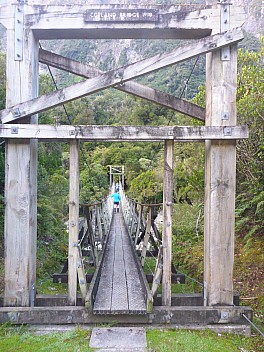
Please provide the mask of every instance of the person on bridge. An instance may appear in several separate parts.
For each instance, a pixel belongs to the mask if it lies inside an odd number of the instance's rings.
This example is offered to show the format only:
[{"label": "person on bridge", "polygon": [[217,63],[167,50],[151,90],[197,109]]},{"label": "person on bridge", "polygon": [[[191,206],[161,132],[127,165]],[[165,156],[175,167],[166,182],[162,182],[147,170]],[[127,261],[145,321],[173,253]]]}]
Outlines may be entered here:
[{"label": "person on bridge", "polygon": [[113,198],[114,206],[114,210],[115,212],[119,212],[119,205],[121,198],[120,194],[118,193],[120,192],[115,192],[109,197],[112,198]]}]

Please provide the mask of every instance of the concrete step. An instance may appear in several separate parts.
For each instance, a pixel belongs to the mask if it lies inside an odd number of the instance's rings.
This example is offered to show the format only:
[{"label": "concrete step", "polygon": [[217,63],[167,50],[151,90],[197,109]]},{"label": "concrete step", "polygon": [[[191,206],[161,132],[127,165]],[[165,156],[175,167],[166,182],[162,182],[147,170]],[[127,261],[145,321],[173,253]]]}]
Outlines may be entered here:
[{"label": "concrete step", "polygon": [[98,352],[145,352],[147,347],[146,334],[145,328],[139,327],[113,327],[109,328],[93,328],[92,332],[89,347],[98,349]]}]

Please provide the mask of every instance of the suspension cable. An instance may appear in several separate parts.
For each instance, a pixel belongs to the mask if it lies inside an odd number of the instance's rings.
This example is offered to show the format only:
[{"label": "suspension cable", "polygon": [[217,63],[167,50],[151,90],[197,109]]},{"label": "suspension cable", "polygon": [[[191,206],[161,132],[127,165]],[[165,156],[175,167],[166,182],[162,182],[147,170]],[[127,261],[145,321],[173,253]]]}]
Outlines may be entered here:
[{"label": "suspension cable", "polygon": [[[190,80],[196,66],[200,57],[201,56],[197,56],[193,65],[190,73],[180,94],[179,97],[181,99]],[[153,148],[155,149],[154,151],[151,159],[148,166],[148,170],[150,168],[155,156],[160,148],[161,144],[161,142],[159,142],[157,148]],[[171,122],[174,115],[173,113],[168,121],[167,126],[169,126]]]},{"label": "suspension cable", "polygon": [[[54,85],[55,90],[58,90],[58,87],[53,74],[51,70],[50,65],[46,64],[47,67],[53,83]],[[70,115],[68,112],[66,107],[65,104],[62,104],[63,109],[70,124],[71,125],[73,125],[71,116]],[[81,145],[80,146],[80,151],[82,155],[85,165],[87,166],[89,170],[91,170]],[[39,45],[42,50],[42,48],[41,43],[39,41]]]},{"label": "suspension cable", "polygon": [[[55,90],[58,90],[58,87],[53,74],[51,70],[50,65],[46,64],[47,67],[51,78],[54,86]],[[70,124],[72,125],[72,119],[69,114],[66,108],[65,104],[62,104],[62,106],[66,115],[67,118]],[[39,41],[39,46],[42,50],[42,46],[40,42]]]},{"label": "suspension cable", "polygon": [[264,339],[264,332],[263,334],[261,330],[260,332],[260,328],[259,330],[258,327],[246,316],[243,312],[242,315],[253,327]]},{"label": "suspension cable", "polygon": [[204,284],[191,277],[184,273],[177,270],[178,273],[184,275],[185,276],[192,281],[197,283],[198,284],[202,287],[204,287]]}]

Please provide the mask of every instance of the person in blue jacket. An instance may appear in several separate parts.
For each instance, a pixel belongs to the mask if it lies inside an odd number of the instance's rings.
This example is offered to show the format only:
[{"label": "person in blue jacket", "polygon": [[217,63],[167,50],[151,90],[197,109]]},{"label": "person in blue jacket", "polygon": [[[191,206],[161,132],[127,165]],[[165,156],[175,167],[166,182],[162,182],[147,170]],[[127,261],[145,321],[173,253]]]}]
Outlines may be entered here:
[{"label": "person in blue jacket", "polygon": [[113,198],[114,206],[114,210],[115,212],[119,212],[119,205],[121,198],[120,194],[117,192],[115,192],[109,197]]}]

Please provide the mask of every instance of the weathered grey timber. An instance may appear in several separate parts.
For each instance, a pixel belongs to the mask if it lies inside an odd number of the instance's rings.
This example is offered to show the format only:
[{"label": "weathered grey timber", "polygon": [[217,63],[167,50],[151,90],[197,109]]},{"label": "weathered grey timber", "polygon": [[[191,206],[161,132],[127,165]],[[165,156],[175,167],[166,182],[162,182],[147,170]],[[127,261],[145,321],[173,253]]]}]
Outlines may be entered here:
[{"label": "weathered grey timber", "polygon": [[[62,273],[56,273],[54,274],[53,275],[53,282],[56,283],[68,283],[68,274]],[[185,283],[185,275],[180,273],[174,274],[176,273],[172,273],[171,278],[171,282],[174,283],[181,283],[181,284]],[[147,275],[146,273],[146,278],[148,283],[152,283],[153,281],[153,274],[148,273]],[[91,283],[93,276],[93,274],[86,274],[86,281],[87,283]],[[152,257],[155,255],[152,253],[147,252],[147,257]],[[0,299],[0,307],[1,305],[1,297]]]},{"label": "weathered grey timber", "polygon": [[[205,120],[205,109],[197,105],[169,94],[143,85],[136,82],[130,81],[113,87],[118,90],[119,90],[161,105],[197,119],[203,121]],[[86,78],[96,77],[104,73],[92,66],[83,64],[79,62],[45,50],[40,49],[39,54],[39,62],[56,68],[61,69]]]},{"label": "weathered grey timber", "polygon": [[[34,305],[36,281],[36,262],[37,240],[37,162],[38,148],[36,140],[10,140],[6,142],[5,169],[5,270],[5,305],[12,306],[18,305],[23,306]],[[38,44],[31,32],[28,33],[26,43],[24,43],[23,50],[19,46],[19,59],[23,58],[23,60],[15,60],[17,55],[15,45],[15,30],[7,29],[7,42],[12,44],[8,45],[7,52],[7,73],[6,106],[10,107],[17,103],[31,99],[38,95]],[[22,121],[29,123],[37,123],[37,116],[33,116]]]},{"label": "weathered grey timber", "polygon": [[100,279],[97,292],[94,303],[93,310],[94,314],[129,314],[133,313],[140,314],[148,312],[144,295],[144,290],[139,275],[138,269],[133,256],[132,251],[131,244],[127,230],[124,224],[122,213],[114,213],[108,240],[105,248],[106,254],[102,263],[102,267]]},{"label": "weathered grey timber", "polygon": [[69,125],[38,125],[16,124],[2,124],[0,127],[0,138],[23,139],[39,139],[39,141],[77,140],[88,141],[132,141],[139,142],[172,140],[179,141],[194,141],[217,140],[231,140],[248,138],[248,130],[247,126],[185,126],[119,126],[97,125],[81,125],[77,126]]},{"label": "weathered grey timber", "polygon": [[77,295],[77,260],[78,248],[77,248],[79,229],[78,225],[79,223],[79,141],[73,139],[70,143],[70,180],[69,203],[69,230],[68,253],[68,293],[69,305],[76,305]]},{"label": "weathered grey timber", "polygon": [[[219,14],[219,8],[216,6],[160,6],[150,5],[146,6],[130,5],[114,5],[88,4],[82,5],[76,0],[69,5],[44,5],[40,2],[31,7],[29,3],[24,6],[24,16],[26,25],[32,28],[37,39],[106,39],[110,38],[139,39],[143,38],[150,39],[198,39],[220,31]],[[230,28],[238,27],[243,25],[245,18],[245,14],[242,7],[231,7],[231,13]],[[156,17],[156,21],[140,21],[130,20],[134,18],[133,14],[140,15],[138,14],[146,9],[152,9],[157,11]],[[6,27],[10,25],[10,20],[13,16],[13,9],[8,5],[3,5],[1,9],[1,15],[0,20]],[[127,15],[125,19],[121,21],[114,21],[113,14],[123,10],[129,12],[132,16]],[[100,15],[93,18],[100,17],[100,21],[88,21],[87,11],[93,10],[94,15]],[[109,12],[109,16],[105,16],[106,20],[101,15],[107,11]]]},{"label": "weathered grey timber", "polygon": [[163,195],[163,214],[162,237],[162,246],[163,264],[162,287],[162,305],[167,306],[171,306],[171,273],[172,251],[172,222],[173,188],[173,172],[174,150],[174,142],[172,141],[166,140],[164,144],[164,172]]},{"label": "weathered grey timber", "polygon": [[[46,307],[47,309],[50,307],[59,307],[59,306],[63,307],[68,305],[68,296],[60,294],[52,295],[54,294],[36,294],[35,307]],[[181,306],[203,306],[203,297],[202,293],[192,294],[173,294],[172,292],[171,299],[171,305],[180,307]],[[161,294],[157,294],[154,298],[153,306],[161,306],[162,302],[161,298]],[[83,300],[81,295],[77,295],[77,306],[83,306]],[[238,295],[234,295],[233,301],[235,306],[239,306],[239,301],[240,297]],[[0,296],[0,307],[3,307],[3,297]],[[62,279],[61,283],[67,283],[67,280],[63,281]],[[175,279],[172,283],[177,283]],[[148,280],[149,284],[153,282]],[[66,274],[63,278],[67,278]],[[172,280],[174,277],[172,275]]]},{"label": "weathered grey timber", "polygon": [[[207,141],[205,145],[205,212],[204,231],[205,235],[204,252],[204,272],[205,304],[212,305],[218,304],[223,305],[233,304],[233,275],[234,253],[235,201],[236,177],[236,141]],[[237,45],[234,44],[227,48],[207,54],[206,59],[206,92],[207,96],[206,113],[206,126],[229,126],[236,125],[237,121],[236,97],[237,87]],[[224,32],[229,28],[229,13],[230,5],[222,3],[220,14],[221,31]]]},{"label": "weathered grey timber", "polygon": [[110,71],[103,74],[98,77],[91,78],[87,80],[42,96],[26,102],[14,105],[12,108],[0,111],[0,118],[3,123],[11,122],[18,119],[50,109],[76,99],[105,89],[141,76],[146,74],[171,65],[182,62],[193,57],[213,51],[242,40],[244,36],[241,28],[221,34],[218,34],[198,40],[194,43],[184,45],[168,53],[159,54],[154,56],[115,70]]},{"label": "weathered grey timber", "polygon": [[[219,306],[213,307],[197,307],[188,306],[184,307],[154,307],[152,313],[135,315],[127,314],[119,314],[114,316],[114,321],[120,324],[134,325],[135,324],[176,324],[180,325],[199,324],[206,326],[210,324],[216,324],[223,326],[231,324],[239,324],[248,325],[242,315],[245,314],[251,321],[253,317],[253,311],[248,307]],[[78,306],[65,306],[61,307],[6,307],[0,308],[0,323],[4,323],[9,322],[13,324],[66,324],[113,323],[113,315],[108,314],[104,315],[98,314],[94,314],[84,307]]]}]

